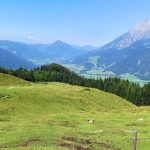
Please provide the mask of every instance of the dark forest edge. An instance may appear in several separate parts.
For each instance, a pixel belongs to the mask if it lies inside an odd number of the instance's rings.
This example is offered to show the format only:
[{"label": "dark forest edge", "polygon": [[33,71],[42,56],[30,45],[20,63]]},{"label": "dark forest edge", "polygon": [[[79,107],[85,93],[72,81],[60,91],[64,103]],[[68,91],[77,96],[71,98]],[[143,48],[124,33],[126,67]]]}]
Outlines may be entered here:
[{"label": "dark forest edge", "polygon": [[100,78],[98,79],[88,79],[84,77],[80,76],[66,68],[58,64],[51,64],[47,65],[44,65],[31,70],[29,70],[21,68],[16,70],[9,69],[5,69],[1,67],[0,68],[0,73],[3,73],[12,75],[16,77],[18,77],[31,82],[62,82],[74,85],[76,85],[94,88],[100,89],[100,90],[112,93],[117,95],[133,103],[138,106],[146,106],[150,105],[150,83],[146,84],[142,87],[138,84],[136,83],[130,82],[127,80],[120,79],[115,77],[116,78],[108,78],[104,79],[104,80]]}]

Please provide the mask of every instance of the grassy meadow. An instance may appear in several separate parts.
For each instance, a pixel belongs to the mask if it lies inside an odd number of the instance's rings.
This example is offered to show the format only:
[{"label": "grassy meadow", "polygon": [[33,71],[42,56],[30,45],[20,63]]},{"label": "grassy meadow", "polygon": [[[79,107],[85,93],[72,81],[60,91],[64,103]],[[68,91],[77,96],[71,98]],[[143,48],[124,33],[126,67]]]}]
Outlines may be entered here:
[{"label": "grassy meadow", "polygon": [[[95,89],[70,85],[62,83],[39,83],[33,84],[11,76],[0,74],[0,149],[19,150],[128,150],[132,149],[132,132],[135,128],[138,133],[138,139],[137,150],[150,150],[150,107],[138,107],[119,97],[112,94]],[[95,120],[91,123],[87,120]]]}]

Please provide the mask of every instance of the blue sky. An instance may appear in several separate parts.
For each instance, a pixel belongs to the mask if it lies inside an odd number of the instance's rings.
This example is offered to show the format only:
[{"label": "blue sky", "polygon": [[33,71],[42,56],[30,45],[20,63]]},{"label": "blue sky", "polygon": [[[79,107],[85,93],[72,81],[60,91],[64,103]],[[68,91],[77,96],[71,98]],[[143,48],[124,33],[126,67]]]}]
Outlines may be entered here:
[{"label": "blue sky", "polygon": [[146,19],[150,19],[150,0],[0,0],[0,39],[5,39],[17,41],[21,41],[34,43],[38,42],[43,43],[50,43],[56,40],[61,40],[72,44],[83,45],[87,45],[100,46],[112,40],[118,36],[128,31],[130,27],[138,22]]}]

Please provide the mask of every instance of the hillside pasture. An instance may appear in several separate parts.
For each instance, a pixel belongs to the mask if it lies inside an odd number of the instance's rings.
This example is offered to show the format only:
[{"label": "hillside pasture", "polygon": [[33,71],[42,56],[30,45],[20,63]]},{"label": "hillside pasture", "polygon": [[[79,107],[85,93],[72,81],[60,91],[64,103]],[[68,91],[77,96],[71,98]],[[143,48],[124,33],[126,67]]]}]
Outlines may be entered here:
[{"label": "hillside pasture", "polygon": [[[150,117],[149,113],[150,109],[149,107],[141,107],[139,108],[125,100],[112,94],[95,89],[83,87],[68,85],[68,84],[52,82],[53,83],[41,83],[23,86],[16,86],[9,88],[12,86],[0,87],[0,149],[19,150],[92,150],[129,150],[132,146],[132,130],[137,129],[139,141],[138,144],[138,150],[148,150],[150,146],[148,139],[150,136]],[[87,120],[94,120],[94,122],[90,122]]]}]

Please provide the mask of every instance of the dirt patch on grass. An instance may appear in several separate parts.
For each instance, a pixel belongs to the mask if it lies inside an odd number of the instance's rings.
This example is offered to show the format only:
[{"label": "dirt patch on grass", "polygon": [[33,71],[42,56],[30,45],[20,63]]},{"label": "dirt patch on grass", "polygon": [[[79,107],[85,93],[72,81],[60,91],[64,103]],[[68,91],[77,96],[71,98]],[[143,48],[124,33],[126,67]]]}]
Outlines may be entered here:
[{"label": "dirt patch on grass", "polygon": [[0,145],[0,149],[4,149],[9,148],[11,147],[4,145]]},{"label": "dirt patch on grass", "polygon": [[70,143],[61,143],[60,146],[66,148],[73,150],[92,150],[92,149],[86,146],[75,146],[74,144]]},{"label": "dirt patch on grass", "polygon": [[73,123],[66,121],[61,121],[60,125],[66,127],[76,127],[76,125],[77,124]]},{"label": "dirt patch on grass", "polygon": [[73,147],[72,143],[62,143],[58,146],[68,148],[70,149],[73,149]]},{"label": "dirt patch on grass", "polygon": [[64,137],[61,139],[69,141],[74,142],[77,140],[75,137]]},{"label": "dirt patch on grass", "polygon": [[[73,137],[63,137],[61,141],[60,142],[59,146],[62,147],[67,148],[73,150],[92,150],[91,146],[91,142],[88,140],[80,141],[79,142],[77,138]],[[78,146],[77,144],[78,142]]]},{"label": "dirt patch on grass", "polygon": [[73,149],[75,150],[93,150],[91,148],[79,146],[75,148]]},{"label": "dirt patch on grass", "polygon": [[61,141],[60,142],[59,146],[62,147],[67,148],[73,150],[96,150],[99,146],[99,148],[103,148],[109,150],[121,150],[121,148],[114,148],[114,145],[113,147],[112,142],[106,141],[102,141],[98,142],[96,141],[92,141],[88,139],[84,140],[86,139],[78,139],[74,137],[63,137]]},{"label": "dirt patch on grass", "polygon": [[43,145],[45,142],[39,139],[30,139],[26,141],[25,141],[18,146],[24,147],[27,147],[33,145]]}]

